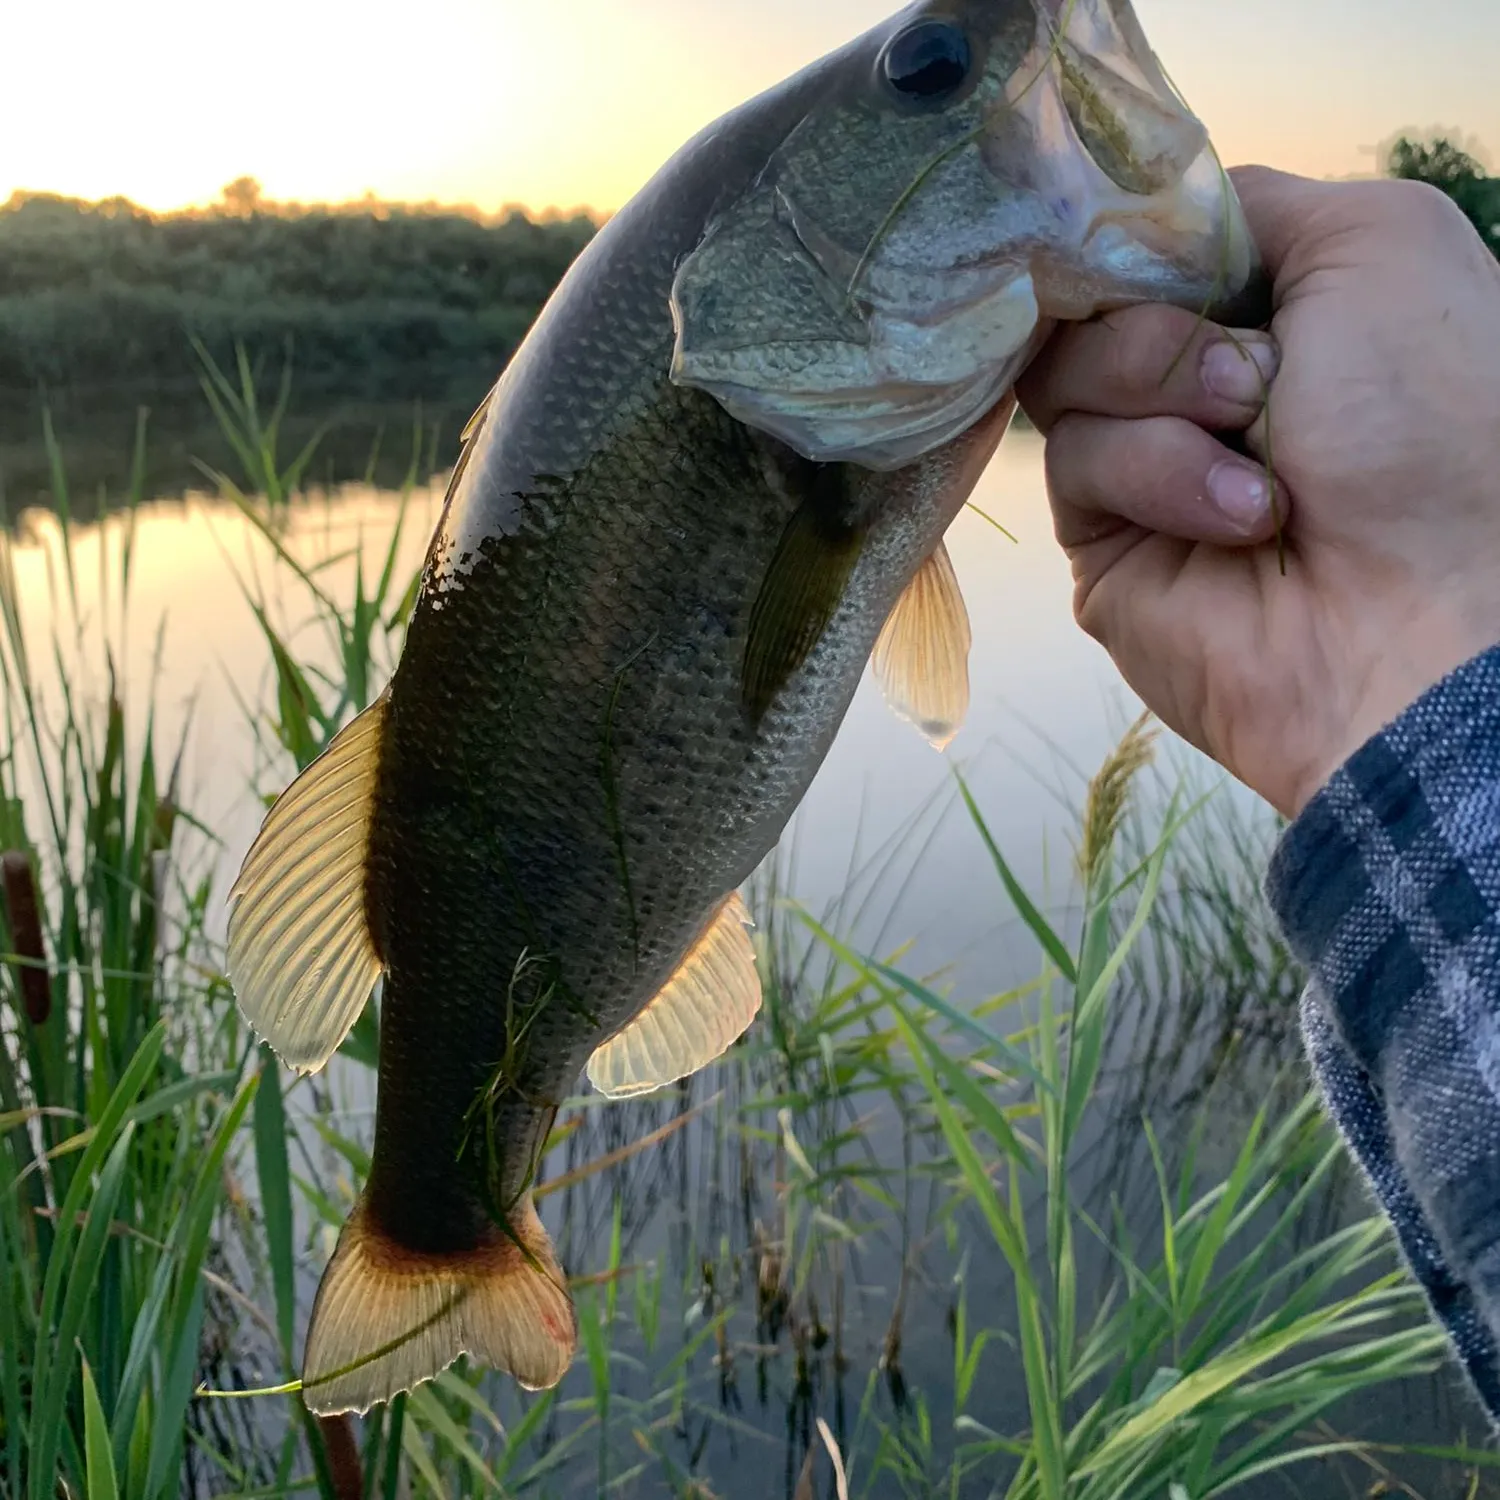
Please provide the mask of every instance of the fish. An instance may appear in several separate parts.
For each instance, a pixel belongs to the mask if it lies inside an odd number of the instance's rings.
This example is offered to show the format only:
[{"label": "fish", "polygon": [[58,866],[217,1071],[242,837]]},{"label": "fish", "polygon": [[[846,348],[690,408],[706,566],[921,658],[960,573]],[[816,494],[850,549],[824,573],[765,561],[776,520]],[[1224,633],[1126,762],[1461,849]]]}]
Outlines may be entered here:
[{"label": "fish", "polygon": [[693,1074],[730,1049],[755,1019],[762,997],[743,883],[774,847],[831,746],[869,663],[893,709],[941,749],[959,729],[969,701],[970,622],[943,539],[1013,421],[1015,380],[1060,322],[1152,300],[1239,322],[1265,289],[1244,215],[1200,122],[1171,88],[1127,0],[922,0],[704,129],[590,240],[467,428],[391,683],[274,802],[231,890],[227,967],[243,1016],[286,1066],[305,1074],[324,1068],[379,986],[378,1101],[370,1170],[316,1293],[303,1354],[302,1398],[315,1413],[363,1412],[433,1377],[463,1354],[536,1390],[557,1385],[573,1359],[577,1328],[566,1279],[533,1201],[539,1159],[580,1073],[611,1099],[643,1095]]}]

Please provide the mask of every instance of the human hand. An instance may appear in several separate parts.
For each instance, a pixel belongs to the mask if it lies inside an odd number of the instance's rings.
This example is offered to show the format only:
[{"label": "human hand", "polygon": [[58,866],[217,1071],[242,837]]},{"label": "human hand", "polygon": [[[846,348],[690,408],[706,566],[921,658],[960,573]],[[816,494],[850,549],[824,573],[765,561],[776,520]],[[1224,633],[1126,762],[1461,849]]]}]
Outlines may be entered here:
[{"label": "human hand", "polygon": [[[1077,616],[1156,715],[1290,817],[1295,815],[1347,757],[1449,671],[1500,640],[1500,268],[1456,208],[1436,190],[1405,182],[1319,184],[1257,167],[1232,174],[1276,288],[1272,334],[1227,334],[1176,309],[1144,305],[1060,332],[1021,382],[1021,404],[1047,438],[1047,474],[1058,536],[1074,564]],[[1264,469],[1216,439],[1214,433],[1242,433],[1245,449],[1275,469],[1285,555],[1283,576]],[[1250,360],[1252,352],[1272,375],[1270,397]]]}]

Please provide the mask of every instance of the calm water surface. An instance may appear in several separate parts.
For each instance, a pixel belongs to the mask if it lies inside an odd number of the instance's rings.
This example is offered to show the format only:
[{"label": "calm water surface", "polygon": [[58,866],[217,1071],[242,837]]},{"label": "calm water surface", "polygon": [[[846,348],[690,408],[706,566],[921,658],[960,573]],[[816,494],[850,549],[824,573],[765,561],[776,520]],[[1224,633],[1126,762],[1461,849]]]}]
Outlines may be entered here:
[{"label": "calm water surface", "polygon": [[[966,727],[943,756],[890,714],[867,677],[831,754],[782,844],[782,887],[819,913],[852,892],[837,925],[868,949],[912,943],[903,964],[915,974],[943,970],[956,998],[971,1004],[1036,977],[1039,955],[1004,903],[989,856],[955,799],[954,768],[961,768],[1014,870],[1066,922],[1076,814],[1087,779],[1141,708],[1102,652],[1072,624],[1068,565],[1052,542],[1036,435],[1017,430],[986,475],[975,502],[1014,534],[1014,542],[969,510],[948,539],[973,620],[973,707]],[[256,754],[243,707],[270,701],[268,655],[245,594],[257,596],[302,657],[332,661],[299,592],[283,587],[267,541],[232,507],[204,493],[142,505],[130,533],[119,515],[79,530],[71,558],[84,613],[110,622],[125,683],[157,682],[157,753],[165,758],[185,734],[183,801],[222,836],[218,888],[225,890],[262,816],[252,790],[278,791],[289,767]],[[884,1350],[903,1263],[910,1272],[900,1368],[908,1390],[930,1394],[938,1427],[952,1359],[945,1323],[954,1266],[938,1239],[914,1261],[908,1236],[888,1225],[851,1250],[838,1296],[844,1376],[822,1355],[810,1384],[749,1309],[733,1322],[728,1365],[707,1349],[694,1363],[702,1421],[684,1415],[679,1454],[723,1496],[791,1495],[813,1410],[827,1413],[843,1437]],[[571,1271],[603,1266],[615,1204],[621,1204],[624,1261],[662,1263],[664,1338],[653,1355],[624,1336],[620,1380],[644,1393],[724,1290],[695,1283],[694,1266],[728,1244],[743,1264],[754,1258],[756,1223],[776,1214],[771,1175],[726,1149],[721,1131],[699,1124],[546,1206]],[[393,492],[349,485],[317,494],[290,510],[283,545],[306,562],[343,558],[318,574],[334,597],[348,597],[356,552],[380,558],[398,507]],[[1445,1440],[1478,1427],[1470,1407],[1440,1380],[1384,1394],[1346,1423],[1392,1439]],[[588,1127],[547,1165],[550,1176],[630,1140],[734,1082],[714,1068],[674,1099],[589,1113]],[[54,517],[34,509],[21,516],[15,557],[27,626],[42,641],[67,586],[65,561]],[[1140,1167],[1138,1115],[1101,1112],[1081,1171],[1086,1191],[1119,1188],[1124,1167]],[[1279,1041],[1215,1121],[1204,1150],[1209,1169],[1231,1156],[1276,1064],[1296,1052],[1283,1016]],[[1005,1432],[1026,1427],[1024,1381],[998,1343],[982,1389],[986,1422]],[[369,1076],[348,1069],[303,1101],[368,1140]],[[402,575],[418,565],[443,497],[441,477],[412,497],[402,552]],[[998,1264],[970,1268],[971,1318],[1006,1325],[1007,1281]],[[1299,1470],[1296,1493],[1342,1495],[1363,1471]],[[558,1493],[589,1495],[599,1481],[592,1452],[552,1477]],[[1218,780],[1196,753],[1168,737],[1164,759],[1205,787]],[[859,1122],[875,1149],[900,1151],[899,1122],[879,1115]],[[1161,1091],[1124,1068],[1123,1095],[1147,1106]],[[312,1234],[306,1264],[309,1289],[331,1244]],[[128,535],[132,563],[128,603],[121,610],[117,582]],[[1254,801],[1226,786],[1217,794],[1255,822]],[[1140,1225],[1148,1235],[1156,1210],[1148,1193],[1139,1199]],[[1189,1038],[1182,1056],[1190,1073],[1206,1053]],[[564,1395],[587,1391],[587,1375],[575,1368]],[[900,1420],[893,1393],[881,1391],[885,1417]],[[247,1380],[278,1378],[249,1361]],[[1250,1493],[1287,1494],[1282,1481]],[[1328,1213],[1349,1211],[1347,1190]]]}]

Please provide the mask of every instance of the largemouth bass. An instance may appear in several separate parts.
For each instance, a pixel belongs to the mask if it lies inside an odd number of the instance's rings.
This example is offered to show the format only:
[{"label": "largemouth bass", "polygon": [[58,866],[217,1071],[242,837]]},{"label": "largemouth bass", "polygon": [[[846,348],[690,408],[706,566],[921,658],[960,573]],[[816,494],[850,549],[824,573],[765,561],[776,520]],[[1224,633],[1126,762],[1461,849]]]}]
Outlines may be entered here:
[{"label": "largemouth bass", "polygon": [[1252,283],[1256,252],[1201,124],[1171,91],[1126,0],[925,0],[703,131],[595,238],[565,279],[466,433],[401,659],[391,684],[270,811],[233,891],[228,968],[245,1017],[287,1064],[306,1073],[324,1067],[382,978],[377,1116],[370,1176],[325,1272],[306,1339],[303,1397],[315,1412],[362,1411],[433,1376],[464,1352],[536,1389],[558,1383],[573,1357],[576,1325],[565,1281],[530,1196],[541,1148],[582,1069],[605,1095],[642,1094],[695,1072],[731,1046],[757,1014],[761,992],[739,887],[774,846],[826,755],[871,657],[892,706],[940,746],[955,733],[968,703],[968,620],[942,540],[1011,421],[1013,383],[1055,322],[1150,299],[1236,316],[1227,301]]}]

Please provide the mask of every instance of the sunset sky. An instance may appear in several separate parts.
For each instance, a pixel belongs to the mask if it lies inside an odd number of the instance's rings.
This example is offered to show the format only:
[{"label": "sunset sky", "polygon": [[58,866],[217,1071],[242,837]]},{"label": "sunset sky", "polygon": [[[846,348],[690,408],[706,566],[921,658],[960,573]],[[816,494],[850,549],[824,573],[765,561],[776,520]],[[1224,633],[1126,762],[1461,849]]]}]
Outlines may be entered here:
[{"label": "sunset sky", "polygon": [[[211,201],[232,177],[254,175],[274,199],[327,202],[372,193],[390,199],[617,208],[698,126],[890,13],[890,0],[431,0],[397,8],[340,0],[259,0],[247,7],[188,0],[74,0],[68,4],[0,3],[0,202],[16,188],[95,198],[118,193],[156,210]],[[1371,147],[1403,128],[1451,127],[1500,151],[1500,0],[1136,0],[1148,36],[1230,163],[1256,159],[1316,176],[1372,171]]]}]

